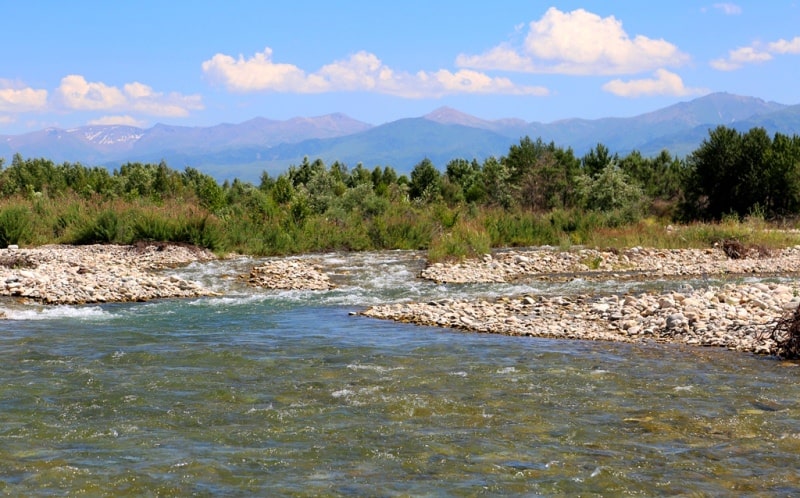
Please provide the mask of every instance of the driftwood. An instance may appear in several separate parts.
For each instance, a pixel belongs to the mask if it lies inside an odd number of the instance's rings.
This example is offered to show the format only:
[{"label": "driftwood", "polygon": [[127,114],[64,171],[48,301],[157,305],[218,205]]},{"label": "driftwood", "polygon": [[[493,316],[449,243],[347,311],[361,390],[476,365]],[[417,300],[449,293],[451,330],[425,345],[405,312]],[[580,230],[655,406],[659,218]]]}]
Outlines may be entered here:
[{"label": "driftwood", "polygon": [[791,312],[786,314],[778,320],[772,330],[768,334],[768,338],[772,339],[776,345],[776,354],[782,359],[796,359],[800,358],[800,304],[798,308]]},{"label": "driftwood", "polygon": [[0,267],[4,267],[13,269],[34,268],[36,265],[27,254],[23,254],[5,251],[0,256]]},{"label": "driftwood", "polygon": [[723,251],[729,259],[764,258],[770,257],[772,253],[770,249],[762,245],[746,245],[735,239],[727,239],[722,241],[721,246]]}]

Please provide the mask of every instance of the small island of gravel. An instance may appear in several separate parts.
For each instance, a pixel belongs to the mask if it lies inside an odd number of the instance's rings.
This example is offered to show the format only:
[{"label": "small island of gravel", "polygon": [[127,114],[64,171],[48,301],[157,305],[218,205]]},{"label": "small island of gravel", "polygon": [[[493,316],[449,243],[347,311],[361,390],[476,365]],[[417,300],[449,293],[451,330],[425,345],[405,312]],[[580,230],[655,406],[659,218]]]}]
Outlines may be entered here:
[{"label": "small island of gravel", "polygon": [[[401,303],[370,307],[361,314],[370,317],[478,332],[553,338],[618,341],[632,343],[656,342],[721,347],[760,354],[778,354],[780,348],[773,333],[779,320],[800,305],[797,284],[784,282],[754,281],[696,288],[685,284],[680,291],[656,292],[622,295],[529,295],[473,300],[442,300],[423,303]],[[448,285],[487,282],[509,282],[529,280],[560,280],[580,278],[586,280],[649,280],[671,278],[691,279],[712,276],[742,276],[761,277],[793,275],[800,271],[800,245],[778,251],[749,251],[733,259],[721,248],[660,250],[635,247],[625,251],[602,251],[591,249],[564,251],[547,248],[507,251],[457,263],[438,263],[430,265],[421,272],[420,277]]]},{"label": "small island of gravel", "polygon": [[203,288],[200,284],[169,275],[160,274],[157,270],[199,261],[209,261],[217,257],[209,251],[186,245],[157,243],[141,243],[134,245],[86,245],[82,246],[48,245],[32,248],[18,248],[14,246],[0,250],[0,295],[48,304],[65,304],[70,305],[96,303],[145,301],[164,298],[185,298],[215,295],[213,291]]}]

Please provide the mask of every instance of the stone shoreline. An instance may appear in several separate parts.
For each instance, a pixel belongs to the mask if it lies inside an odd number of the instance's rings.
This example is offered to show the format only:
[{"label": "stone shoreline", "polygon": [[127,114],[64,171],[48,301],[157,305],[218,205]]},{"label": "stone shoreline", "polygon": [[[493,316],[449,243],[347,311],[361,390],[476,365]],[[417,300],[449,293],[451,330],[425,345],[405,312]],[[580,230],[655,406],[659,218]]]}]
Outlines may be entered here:
[{"label": "stone shoreline", "polygon": [[[176,277],[159,274],[160,269],[218,259],[209,251],[186,245],[159,243],[141,243],[133,246],[111,245],[87,245],[83,246],[49,245],[32,248],[12,247],[0,250],[0,296],[53,305],[74,305],[119,302],[133,302],[169,298],[189,298],[219,295],[199,284]],[[334,287],[322,269],[311,261],[287,258],[269,261],[252,268],[249,274],[241,277],[251,286],[272,289],[299,290],[327,290]]]},{"label": "stone shoreline", "polygon": [[0,250],[0,295],[47,304],[62,304],[71,305],[95,303],[145,301],[164,298],[186,298],[216,295],[213,291],[204,288],[199,284],[176,277],[158,274],[156,270],[198,261],[207,261],[217,258],[213,253],[193,247],[180,245],[155,243],[130,246],[110,245],[67,246],[63,245],[50,245],[33,248],[9,248]]},{"label": "stone shoreline", "polygon": [[[521,336],[644,343],[652,342],[721,347],[760,354],[776,354],[777,345],[770,335],[777,321],[800,305],[797,284],[754,283],[692,289],[687,284],[683,292],[647,293],[600,296],[594,295],[546,296],[528,295],[487,300],[442,300],[424,303],[404,303],[370,307],[360,314],[375,318],[479,332]],[[459,263],[429,265],[419,276],[440,283],[512,282],[527,279],[649,279],[733,274],[738,275],[788,275],[800,272],[800,245],[768,254],[761,253],[738,259],[729,259],[721,249],[662,250],[635,248],[622,252],[592,250],[562,251],[547,249],[502,252]]]},{"label": "stone shoreline", "polygon": [[438,263],[430,265],[421,272],[420,277],[440,283],[509,282],[525,278],[532,278],[550,280],[576,277],[598,279],[647,279],[671,277],[709,276],[731,274],[795,274],[800,272],[800,245],[763,254],[756,254],[739,259],[729,259],[721,248],[664,250],[636,247],[623,251],[603,251],[592,249],[583,249],[572,251],[562,251],[546,248],[522,251],[501,252],[494,255],[485,255],[479,260],[470,260],[459,263]]}]

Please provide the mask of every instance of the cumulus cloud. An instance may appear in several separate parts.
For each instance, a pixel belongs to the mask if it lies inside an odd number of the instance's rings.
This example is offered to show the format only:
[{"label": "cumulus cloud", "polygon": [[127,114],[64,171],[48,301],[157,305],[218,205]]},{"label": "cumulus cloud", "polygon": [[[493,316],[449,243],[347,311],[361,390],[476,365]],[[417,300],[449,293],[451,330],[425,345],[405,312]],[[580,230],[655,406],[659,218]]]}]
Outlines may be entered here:
[{"label": "cumulus cloud", "polygon": [[658,95],[680,96],[695,95],[708,93],[708,90],[699,88],[689,88],[685,86],[681,76],[664,69],[660,69],[654,72],[653,78],[639,79],[624,81],[617,79],[611,81],[602,86],[603,90],[622,97],[636,97]]},{"label": "cumulus cloud", "polygon": [[756,42],[751,45],[730,50],[727,57],[711,60],[710,65],[717,70],[728,71],[739,69],[746,65],[766,62],[772,60],[775,55],[793,55],[800,54],[800,35],[790,40],[780,39],[774,42],[766,43]]},{"label": "cumulus cloud", "polygon": [[144,127],[147,123],[141,120],[139,120],[129,115],[123,115],[119,116],[106,116],[96,119],[88,121],[88,125],[119,125],[139,127]]},{"label": "cumulus cloud", "polygon": [[35,89],[18,84],[5,80],[0,80],[0,112],[27,112],[31,111],[42,110],[46,107],[48,92],[42,89]]},{"label": "cumulus cloud", "polygon": [[315,93],[349,91],[363,91],[393,95],[408,98],[437,97],[450,94],[471,93],[530,95],[546,95],[549,91],[545,87],[517,85],[507,78],[493,77],[474,70],[459,70],[455,72],[441,70],[432,72],[420,71],[415,73],[399,72],[387,66],[374,54],[364,51],[353,54],[348,58],[325,65],[312,74],[292,64],[274,62],[271,49],[267,48],[247,59],[240,55],[238,59],[224,54],[217,54],[202,63],[202,69],[211,81],[221,84],[232,91],[241,92],[265,91],[295,93]]},{"label": "cumulus cloud", "polygon": [[456,62],[457,66],[483,70],[498,70],[540,73],[586,75],[631,74],[663,67],[683,65],[690,58],[673,44],[661,39],[654,39],[641,35],[630,37],[623,28],[622,23],[613,16],[603,18],[582,8],[567,13],[551,6],[540,20],[531,22],[523,44],[519,46],[502,43],[479,55],[458,55]]},{"label": "cumulus cloud", "polygon": [[69,75],[61,79],[61,85],[56,89],[55,94],[58,104],[70,110],[99,111],[120,111],[137,112],[148,115],[156,116],[179,117],[187,116],[190,111],[202,109],[203,105],[200,97],[196,95],[186,96],[174,92],[167,94],[156,92],[150,87],[138,82],[131,83],[124,85],[122,89],[99,82],[89,82],[81,75]]}]

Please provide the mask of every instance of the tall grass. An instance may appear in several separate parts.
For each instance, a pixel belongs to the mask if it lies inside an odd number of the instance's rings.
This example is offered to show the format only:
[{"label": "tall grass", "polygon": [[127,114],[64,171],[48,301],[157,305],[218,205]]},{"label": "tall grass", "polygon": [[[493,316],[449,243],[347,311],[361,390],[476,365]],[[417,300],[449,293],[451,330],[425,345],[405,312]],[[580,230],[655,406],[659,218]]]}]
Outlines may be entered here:
[{"label": "tall grass", "polygon": [[432,261],[455,260],[463,260],[469,258],[474,258],[491,251],[491,238],[484,226],[474,220],[457,222],[450,231],[438,234],[433,239],[428,250],[428,259]]},{"label": "tall grass", "polygon": [[23,206],[10,206],[0,210],[0,247],[4,248],[14,244],[19,244],[29,229],[32,217],[30,211]]},{"label": "tall grass", "polygon": [[189,199],[105,198],[66,193],[55,197],[22,195],[0,199],[0,244],[40,245],[48,243],[132,243],[137,241],[178,242],[201,246],[221,254],[228,251],[257,255],[282,255],[309,252],[399,249],[426,250],[432,260],[463,259],[477,256],[498,247],[554,246],[566,249],[576,245],[604,248],[641,246],[663,248],[708,247],[727,238],[773,248],[800,244],[800,235],[788,229],[794,225],[786,221],[778,228],[755,214],[742,220],[731,217],[716,223],[695,223],[668,228],[667,221],[650,218],[622,225],[614,214],[574,210],[557,210],[545,213],[463,205],[426,204],[383,199],[387,206],[367,213],[360,206],[335,206],[323,214],[307,212],[298,218],[289,205],[275,204],[270,198],[253,196],[249,200],[212,212]]}]

